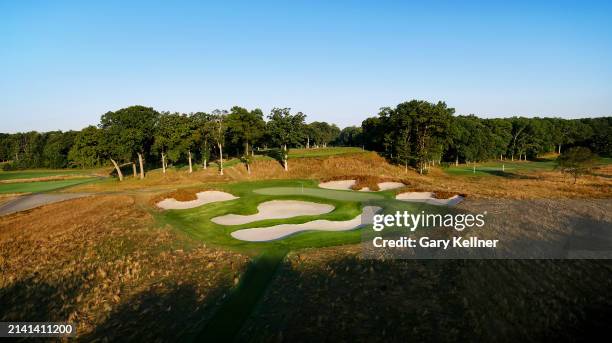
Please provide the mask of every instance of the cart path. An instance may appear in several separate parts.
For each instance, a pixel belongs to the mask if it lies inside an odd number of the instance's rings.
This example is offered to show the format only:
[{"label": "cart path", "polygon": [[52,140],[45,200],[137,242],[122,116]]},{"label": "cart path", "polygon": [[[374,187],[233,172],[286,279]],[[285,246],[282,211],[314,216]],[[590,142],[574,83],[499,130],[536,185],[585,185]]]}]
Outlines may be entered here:
[{"label": "cart path", "polygon": [[94,195],[94,193],[38,193],[34,194],[22,195],[0,206],[0,216],[22,211],[29,210],[41,206],[78,198]]}]

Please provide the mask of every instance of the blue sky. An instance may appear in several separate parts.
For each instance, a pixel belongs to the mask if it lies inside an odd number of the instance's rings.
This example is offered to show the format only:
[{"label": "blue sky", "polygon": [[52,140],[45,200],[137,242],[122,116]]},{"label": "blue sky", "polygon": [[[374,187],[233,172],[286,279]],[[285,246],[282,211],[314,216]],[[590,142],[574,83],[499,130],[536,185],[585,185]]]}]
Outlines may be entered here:
[{"label": "blue sky", "polygon": [[433,101],[444,100],[460,114],[472,113],[484,117],[520,115],[575,117],[612,115],[612,5],[608,2],[511,2],[349,1],[220,2],[148,1],[137,2],[109,1],[22,1],[0,0],[0,133],[30,130],[77,129],[98,122],[101,113],[138,103],[162,110],[187,112],[206,111],[238,105],[250,108],[259,107],[266,113],[273,107],[290,107],[308,114],[308,121],[325,120],[343,126],[359,124],[365,117],[375,115],[379,108],[415,98]]}]

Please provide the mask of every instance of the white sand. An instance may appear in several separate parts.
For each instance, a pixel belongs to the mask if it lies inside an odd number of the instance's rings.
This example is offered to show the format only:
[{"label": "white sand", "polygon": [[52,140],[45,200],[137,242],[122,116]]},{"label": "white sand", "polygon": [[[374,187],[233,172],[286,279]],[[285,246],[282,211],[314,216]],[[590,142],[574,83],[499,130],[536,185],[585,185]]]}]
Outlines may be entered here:
[{"label": "white sand", "polygon": [[444,206],[453,206],[465,199],[461,196],[457,195],[447,199],[440,199],[434,198],[432,192],[408,192],[406,193],[397,194],[396,199],[399,200],[411,202],[421,202],[433,205]]},{"label": "white sand", "polygon": [[[355,185],[356,180],[340,180],[336,181],[331,181],[320,183],[319,187],[328,189],[341,190],[351,190],[351,187]],[[382,182],[378,184],[380,191],[383,191],[398,188],[405,186],[402,182]],[[358,191],[370,192],[369,187],[364,187]]]},{"label": "white sand", "polygon": [[172,198],[165,199],[157,203],[156,205],[161,208],[166,209],[188,209],[193,208],[209,203],[226,201],[233,200],[239,198],[229,193],[218,191],[203,191],[196,194],[197,198],[196,200],[186,201],[178,201]]},{"label": "white sand", "polygon": [[405,184],[400,182],[381,182],[383,183],[378,183],[378,184],[380,191],[383,191],[393,189],[400,188],[405,186]]},{"label": "white sand", "polygon": [[261,203],[257,206],[258,213],[251,215],[242,215],[230,214],[213,218],[211,220],[212,222],[223,225],[240,225],[261,220],[289,218],[297,216],[314,215],[324,214],[333,211],[335,207],[333,205],[302,201],[286,200],[274,200]]},{"label": "white sand", "polygon": [[235,231],[231,233],[232,237],[243,241],[258,242],[270,241],[280,239],[299,232],[308,231],[346,231],[356,229],[364,225],[371,224],[374,214],[382,209],[376,206],[365,206],[361,214],[350,220],[344,221],[317,220],[299,224],[283,224],[262,228],[254,228]]},{"label": "white sand", "polygon": [[320,183],[319,186],[321,188],[337,190],[351,190],[351,187],[356,184],[356,180],[341,180],[337,181],[331,181]]}]

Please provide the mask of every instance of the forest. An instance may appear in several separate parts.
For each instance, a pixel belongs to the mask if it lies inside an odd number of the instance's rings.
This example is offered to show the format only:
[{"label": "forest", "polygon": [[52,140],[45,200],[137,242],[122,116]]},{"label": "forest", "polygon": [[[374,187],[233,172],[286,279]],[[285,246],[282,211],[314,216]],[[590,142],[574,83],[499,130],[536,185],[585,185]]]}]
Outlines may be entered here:
[{"label": "forest", "polygon": [[466,163],[497,159],[519,160],[536,159],[543,154],[562,151],[575,146],[585,147],[601,156],[612,156],[612,117],[573,119],[526,117],[494,118],[480,118],[473,115],[454,115],[455,110],[442,102],[435,103],[419,100],[414,100],[398,104],[395,108],[385,107],[375,116],[365,119],[360,127],[352,126],[341,129],[334,124],[316,121],[306,124],[306,115],[301,112],[292,113],[289,108],[273,108],[267,116],[259,109],[250,110],[236,106],[228,110],[217,110],[210,112],[180,113],[160,112],[146,106],[133,106],[102,114],[99,123],[77,131],[28,132],[9,134],[0,132],[0,158],[4,170],[35,168],[90,168],[113,165],[119,179],[124,179],[122,169],[131,166],[134,174],[143,179],[147,168],[160,168],[165,172],[170,165],[185,165],[192,171],[195,163],[205,169],[212,160],[222,175],[224,160],[234,157],[241,160],[249,171],[255,154],[263,154],[276,158],[287,171],[289,167],[288,152],[291,148],[314,148],[333,146],[353,146],[376,151],[394,163],[423,172],[431,165],[446,163]]}]

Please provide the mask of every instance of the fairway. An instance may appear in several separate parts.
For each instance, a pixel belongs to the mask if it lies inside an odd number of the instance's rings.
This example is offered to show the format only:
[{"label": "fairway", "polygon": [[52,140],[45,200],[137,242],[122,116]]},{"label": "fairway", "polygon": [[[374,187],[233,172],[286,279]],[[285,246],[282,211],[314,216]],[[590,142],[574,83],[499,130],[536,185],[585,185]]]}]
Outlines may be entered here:
[{"label": "fairway", "polygon": [[327,148],[323,148],[301,149],[293,149],[289,151],[289,158],[321,157],[346,154],[362,153],[365,152],[363,149],[356,147],[331,147]]},{"label": "fairway", "polygon": [[10,180],[23,179],[38,178],[54,176],[61,176],[86,175],[88,171],[80,170],[61,169],[59,170],[40,170],[6,171],[0,171],[0,180]]},{"label": "fairway", "polygon": [[445,172],[451,175],[479,176],[494,175],[503,176],[510,175],[514,172],[553,171],[557,163],[553,160],[547,161],[528,161],[520,162],[516,161],[492,162],[486,162],[466,165],[452,166],[445,169]]},{"label": "fairway", "polygon": [[89,182],[96,180],[96,178],[80,178],[76,179],[53,181],[47,181],[15,183],[0,184],[0,193],[26,193],[45,192],[55,190],[72,186]]}]

